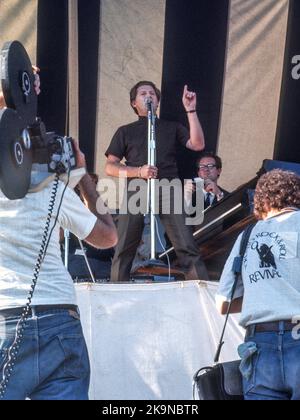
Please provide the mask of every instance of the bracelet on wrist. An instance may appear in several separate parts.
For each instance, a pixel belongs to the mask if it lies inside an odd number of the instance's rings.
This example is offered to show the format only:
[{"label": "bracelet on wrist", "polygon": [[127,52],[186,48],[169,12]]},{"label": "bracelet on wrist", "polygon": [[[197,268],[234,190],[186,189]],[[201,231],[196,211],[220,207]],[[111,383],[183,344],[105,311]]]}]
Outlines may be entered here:
[{"label": "bracelet on wrist", "polygon": [[194,110],[192,110],[186,111],[187,115],[189,113],[196,113],[197,112],[195,108]]},{"label": "bracelet on wrist", "polygon": [[141,166],[137,169],[139,169],[138,173],[138,177],[141,178],[142,176],[141,171],[142,173],[142,166]]}]

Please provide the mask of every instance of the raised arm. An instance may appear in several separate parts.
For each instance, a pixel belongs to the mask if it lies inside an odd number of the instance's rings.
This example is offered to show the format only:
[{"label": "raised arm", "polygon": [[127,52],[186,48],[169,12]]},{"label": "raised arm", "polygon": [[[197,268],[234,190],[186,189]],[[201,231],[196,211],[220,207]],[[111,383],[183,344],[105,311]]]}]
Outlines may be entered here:
[{"label": "raised arm", "polygon": [[197,99],[196,93],[189,91],[187,85],[185,85],[183,95],[182,102],[188,117],[190,133],[190,138],[186,145],[187,148],[194,151],[202,151],[205,147],[205,140],[203,130],[196,111]]},{"label": "raised arm", "polygon": [[[97,211],[97,203],[102,200],[96,190],[96,186],[94,182],[87,173],[82,179],[79,184],[80,191],[88,208],[98,219],[92,231],[86,239],[85,237],[85,241],[94,246],[102,249],[114,247],[117,243],[118,239],[116,227],[113,221],[112,217],[109,213],[100,215]],[[101,208],[104,208],[104,204],[105,203],[101,202]]]},{"label": "raised arm", "polygon": [[[114,247],[117,243],[118,240],[117,231],[111,215],[107,211],[107,214],[99,214],[97,211],[97,204],[103,209],[105,206],[101,198],[97,192],[95,183],[87,173],[79,183],[80,192],[88,208],[98,219],[92,231],[85,241],[97,248],[102,248],[102,249]],[[78,144],[74,140],[75,151],[76,149],[77,168],[86,167],[85,156],[80,150]]]}]

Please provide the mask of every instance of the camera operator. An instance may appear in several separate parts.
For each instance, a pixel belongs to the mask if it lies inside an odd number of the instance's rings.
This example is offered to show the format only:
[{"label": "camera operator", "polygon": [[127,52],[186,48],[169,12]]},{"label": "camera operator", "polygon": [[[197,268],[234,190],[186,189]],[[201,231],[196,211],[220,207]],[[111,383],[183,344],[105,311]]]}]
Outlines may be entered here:
[{"label": "camera operator", "polygon": [[[88,400],[88,393],[90,372],[88,355],[80,321],[80,315],[76,302],[75,289],[71,277],[62,263],[59,244],[59,228],[67,229],[81,239],[98,248],[110,248],[117,243],[117,234],[111,215],[97,215],[96,203],[99,199],[94,182],[86,174],[79,183],[80,190],[88,206],[88,209],[72,190],[59,181],[49,232],[53,231],[42,264],[30,307],[29,316],[26,322],[16,360],[11,353],[11,346],[18,337],[16,333],[24,306],[27,304],[34,271],[41,246],[50,203],[53,199],[53,185],[49,185],[39,192],[29,193],[22,199],[9,201],[0,190],[0,368],[1,380],[6,377],[8,364],[12,358],[13,368],[3,399],[14,400],[28,399],[37,400]],[[85,157],[74,141],[78,168],[85,167]],[[39,92],[39,82],[37,78],[35,88]],[[3,380],[1,384],[3,390]]]}]

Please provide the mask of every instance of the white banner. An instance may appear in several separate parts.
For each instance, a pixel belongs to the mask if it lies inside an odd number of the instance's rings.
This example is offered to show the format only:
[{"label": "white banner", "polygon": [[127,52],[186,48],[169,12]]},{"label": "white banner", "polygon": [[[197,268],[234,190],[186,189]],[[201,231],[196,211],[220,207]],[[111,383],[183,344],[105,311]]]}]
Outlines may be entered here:
[{"label": "white banner", "polygon": [[[213,359],[224,322],[224,317],[220,316],[215,308],[214,297],[218,283],[193,281],[183,282],[136,284],[76,284],[78,299],[85,336],[89,350],[92,372],[90,392],[91,399],[102,400],[192,400],[192,381],[194,373],[201,367],[213,365]],[[221,360],[233,360],[237,358],[236,348],[243,340],[243,331],[238,325],[236,317],[232,317],[229,322]]]}]

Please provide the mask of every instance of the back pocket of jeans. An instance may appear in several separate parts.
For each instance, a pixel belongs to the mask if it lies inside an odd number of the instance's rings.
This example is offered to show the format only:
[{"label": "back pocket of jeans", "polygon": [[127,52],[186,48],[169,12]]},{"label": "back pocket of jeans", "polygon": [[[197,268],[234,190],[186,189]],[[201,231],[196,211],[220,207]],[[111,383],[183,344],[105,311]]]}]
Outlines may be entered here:
[{"label": "back pocket of jeans", "polygon": [[244,390],[244,394],[247,394],[254,390],[256,386],[256,382],[257,372],[258,365],[261,353],[261,350],[258,349],[256,353],[252,355],[252,374],[248,381],[244,377],[243,380]]},{"label": "back pocket of jeans", "polygon": [[65,356],[64,367],[64,371],[66,375],[71,377],[80,378],[84,377],[88,375],[90,371],[89,366],[89,362],[87,350],[85,342],[82,336],[70,336],[60,335],[59,340]]}]

